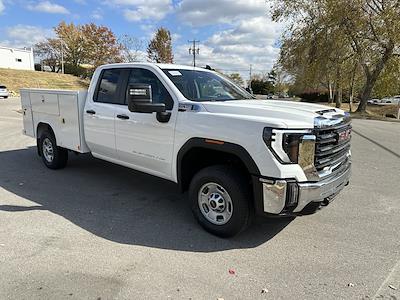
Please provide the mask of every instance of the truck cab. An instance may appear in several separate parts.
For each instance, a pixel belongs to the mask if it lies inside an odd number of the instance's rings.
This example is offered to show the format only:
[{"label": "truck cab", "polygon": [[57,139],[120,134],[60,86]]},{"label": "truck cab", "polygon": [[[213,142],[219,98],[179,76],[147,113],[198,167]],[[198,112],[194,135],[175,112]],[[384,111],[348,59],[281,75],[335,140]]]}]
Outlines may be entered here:
[{"label": "truck cab", "polygon": [[112,64],[99,67],[94,73],[88,91],[58,91],[27,89],[21,90],[21,98],[24,115],[24,133],[37,139],[38,152],[47,168],[58,169],[65,167],[69,152],[90,153],[95,157],[175,182],[183,192],[187,191],[194,215],[200,224],[211,233],[225,237],[234,235],[245,229],[255,214],[263,216],[295,216],[307,214],[329,204],[349,182],[351,170],[351,155],[350,148],[351,126],[349,116],[341,110],[319,105],[296,102],[268,100],[258,100],[227,78],[211,70],[168,64],[135,63],[131,64]]}]

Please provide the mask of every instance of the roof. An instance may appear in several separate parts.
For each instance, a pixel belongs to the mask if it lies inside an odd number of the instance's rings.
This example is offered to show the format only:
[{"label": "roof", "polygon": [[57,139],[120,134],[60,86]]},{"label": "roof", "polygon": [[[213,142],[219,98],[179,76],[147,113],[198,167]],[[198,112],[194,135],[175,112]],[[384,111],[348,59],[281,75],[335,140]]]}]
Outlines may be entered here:
[{"label": "roof", "polygon": [[208,70],[204,68],[195,67],[186,65],[172,64],[162,64],[158,63],[142,62],[136,62],[134,63],[123,63],[109,64],[101,66],[102,67],[120,67],[139,66],[156,66],[162,69],[174,69],[204,71]]}]

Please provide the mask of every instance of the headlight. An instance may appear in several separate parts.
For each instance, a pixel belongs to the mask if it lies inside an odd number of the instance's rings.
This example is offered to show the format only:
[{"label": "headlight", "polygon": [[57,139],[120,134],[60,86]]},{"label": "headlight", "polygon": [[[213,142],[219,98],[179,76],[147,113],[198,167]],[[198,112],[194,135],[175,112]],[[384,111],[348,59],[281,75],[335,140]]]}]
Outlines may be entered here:
[{"label": "headlight", "polygon": [[264,141],[276,158],[283,164],[299,164],[303,167],[312,165],[314,161],[315,143],[315,136],[313,135],[311,130],[291,130],[281,129],[265,128],[263,134]]}]

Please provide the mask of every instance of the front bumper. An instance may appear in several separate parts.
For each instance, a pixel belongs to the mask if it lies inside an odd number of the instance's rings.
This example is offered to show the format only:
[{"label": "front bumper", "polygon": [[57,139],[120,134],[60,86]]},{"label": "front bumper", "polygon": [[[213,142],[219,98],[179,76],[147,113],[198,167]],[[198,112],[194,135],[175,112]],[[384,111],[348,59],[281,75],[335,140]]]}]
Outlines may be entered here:
[{"label": "front bumper", "polygon": [[4,92],[0,91],[0,97],[9,97],[9,93],[8,92]]},{"label": "front bumper", "polygon": [[287,180],[277,180],[261,178],[258,179],[261,185],[259,196],[262,199],[256,200],[256,209],[260,212],[265,214],[282,215],[301,215],[309,205],[316,207],[329,204],[335,197],[349,182],[351,174],[351,162],[348,162],[341,170],[323,180],[316,182],[311,182],[299,183],[295,181]]}]

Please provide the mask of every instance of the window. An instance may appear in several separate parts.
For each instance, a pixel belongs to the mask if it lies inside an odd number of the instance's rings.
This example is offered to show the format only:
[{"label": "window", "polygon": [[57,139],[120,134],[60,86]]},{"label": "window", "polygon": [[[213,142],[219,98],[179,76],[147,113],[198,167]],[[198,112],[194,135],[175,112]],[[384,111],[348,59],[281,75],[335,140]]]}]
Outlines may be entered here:
[{"label": "window", "polygon": [[97,102],[116,104],[123,104],[123,97],[119,96],[118,91],[118,85],[121,79],[121,75],[122,69],[108,69],[103,71],[101,75],[101,79],[97,88],[97,92],[94,101]]},{"label": "window", "polygon": [[187,99],[195,101],[225,101],[236,100],[253,99],[254,97],[236,84],[230,80],[214,73],[205,71],[191,70],[179,70],[163,69],[164,72]]},{"label": "window", "polygon": [[171,96],[162,83],[154,73],[150,71],[145,69],[136,68],[131,70],[129,78],[128,84],[147,84],[151,86],[152,94],[152,99],[153,103],[164,103],[167,110],[172,110],[174,102]]},{"label": "window", "polygon": [[16,62],[22,62],[22,59],[18,58],[16,58]]}]

